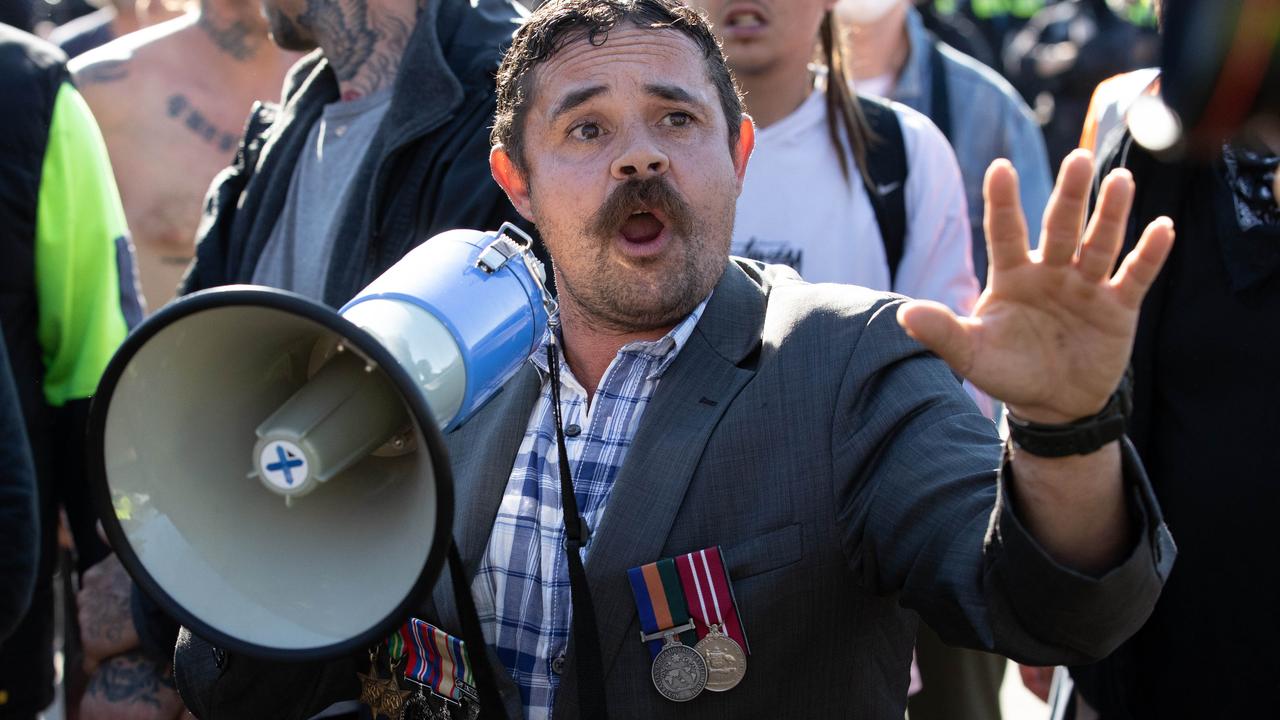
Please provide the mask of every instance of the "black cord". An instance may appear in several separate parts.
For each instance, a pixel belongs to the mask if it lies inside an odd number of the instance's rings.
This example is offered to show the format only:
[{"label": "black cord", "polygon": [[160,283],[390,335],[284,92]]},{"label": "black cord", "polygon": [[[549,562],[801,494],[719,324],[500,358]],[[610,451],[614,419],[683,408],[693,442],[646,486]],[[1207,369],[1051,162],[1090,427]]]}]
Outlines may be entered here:
[{"label": "black cord", "polygon": [[586,718],[608,718],[598,627],[580,550],[590,538],[590,530],[578,510],[563,431],[560,398],[560,380],[558,346],[553,329],[552,340],[547,347],[547,357],[550,377],[553,414],[556,427],[563,513],[566,532],[565,547],[570,580],[572,609],[572,633],[578,679],[579,715]]}]

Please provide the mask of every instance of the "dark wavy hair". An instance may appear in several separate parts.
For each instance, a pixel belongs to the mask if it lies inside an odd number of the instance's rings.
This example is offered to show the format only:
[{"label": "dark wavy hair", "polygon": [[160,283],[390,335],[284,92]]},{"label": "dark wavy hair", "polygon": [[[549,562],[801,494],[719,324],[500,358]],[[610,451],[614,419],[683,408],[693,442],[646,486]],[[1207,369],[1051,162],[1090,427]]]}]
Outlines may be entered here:
[{"label": "dark wavy hair", "polygon": [[533,71],[570,43],[585,39],[594,45],[604,45],[611,31],[621,23],[631,23],[641,28],[670,29],[683,33],[694,41],[705,56],[708,76],[717,90],[728,127],[730,147],[736,146],[740,133],[740,121],[743,111],[742,98],[717,40],[704,16],[677,0],[548,0],[539,7],[518,31],[499,68],[497,78],[497,109],[490,139],[493,144],[503,146],[518,168],[526,168],[522,138],[525,113],[532,99]]}]

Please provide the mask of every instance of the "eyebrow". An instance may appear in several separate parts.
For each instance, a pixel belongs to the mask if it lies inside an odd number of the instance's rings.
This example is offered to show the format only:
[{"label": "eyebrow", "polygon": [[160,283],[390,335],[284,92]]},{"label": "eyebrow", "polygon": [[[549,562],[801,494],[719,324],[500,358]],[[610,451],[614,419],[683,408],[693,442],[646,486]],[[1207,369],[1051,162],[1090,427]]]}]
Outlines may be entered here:
[{"label": "eyebrow", "polygon": [[[550,116],[552,121],[599,96],[608,92],[608,88],[602,84],[574,90],[562,98],[551,111]],[[698,99],[689,92],[678,86],[666,84],[648,84],[643,88],[647,94],[666,100],[697,106],[701,105]]]},{"label": "eyebrow", "polygon": [[683,103],[691,105],[701,105],[697,98],[679,86],[663,84],[646,84],[645,91],[649,94],[669,101]]},{"label": "eyebrow", "polygon": [[561,116],[586,103],[598,96],[608,91],[604,85],[597,85],[576,90],[563,97],[552,110],[550,114],[551,120],[554,121]]}]

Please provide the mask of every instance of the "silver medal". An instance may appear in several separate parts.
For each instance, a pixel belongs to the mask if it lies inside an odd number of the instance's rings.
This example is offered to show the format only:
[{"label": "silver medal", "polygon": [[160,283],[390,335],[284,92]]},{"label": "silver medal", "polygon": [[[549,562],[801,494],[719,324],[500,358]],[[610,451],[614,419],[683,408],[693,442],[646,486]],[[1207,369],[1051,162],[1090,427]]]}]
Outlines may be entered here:
[{"label": "silver medal", "polygon": [[708,667],[708,680],[706,689],[715,692],[722,692],[735,688],[745,675],[746,665],[746,656],[739,644],[721,631],[720,625],[712,624],[707,635],[696,644],[695,650],[702,656]]},{"label": "silver medal", "polygon": [[708,673],[706,664],[702,656],[693,648],[683,645],[672,635],[667,635],[665,645],[653,662],[651,673],[654,684],[659,693],[669,700],[676,702],[687,702],[697,697],[706,686]]}]

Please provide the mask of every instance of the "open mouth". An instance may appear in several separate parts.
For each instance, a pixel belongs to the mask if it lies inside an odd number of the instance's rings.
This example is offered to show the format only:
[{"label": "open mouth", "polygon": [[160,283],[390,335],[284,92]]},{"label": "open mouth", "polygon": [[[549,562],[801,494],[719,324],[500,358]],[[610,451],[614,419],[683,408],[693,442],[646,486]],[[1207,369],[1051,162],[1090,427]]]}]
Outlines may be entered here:
[{"label": "open mouth", "polygon": [[732,12],[726,17],[725,26],[729,28],[738,29],[753,29],[765,26],[765,21],[762,15],[757,11],[750,9],[740,9]]},{"label": "open mouth", "polygon": [[629,243],[642,244],[647,244],[657,239],[665,228],[665,223],[651,212],[646,210],[642,210],[634,213],[621,224],[619,230],[624,239]]},{"label": "open mouth", "polygon": [[738,4],[728,8],[724,15],[720,30],[725,35],[732,38],[742,38],[749,37],[760,32],[769,24],[764,12],[760,8],[747,4]]}]

